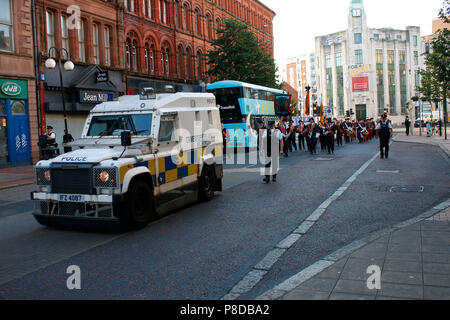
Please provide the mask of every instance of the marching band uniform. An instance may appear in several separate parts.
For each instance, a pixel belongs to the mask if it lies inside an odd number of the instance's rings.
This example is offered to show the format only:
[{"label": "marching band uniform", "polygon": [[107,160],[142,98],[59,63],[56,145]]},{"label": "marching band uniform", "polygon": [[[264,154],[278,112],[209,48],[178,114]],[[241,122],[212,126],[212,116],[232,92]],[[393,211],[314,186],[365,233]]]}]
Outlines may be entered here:
[{"label": "marching band uniform", "polygon": [[292,146],[294,146],[295,151],[297,151],[296,136],[297,128],[292,120],[290,120],[290,123],[288,129],[289,136],[288,138],[289,152],[293,152]]},{"label": "marching band uniform", "polygon": [[337,146],[342,146],[343,144],[343,139],[344,131],[342,127],[342,123],[340,122],[339,121],[336,125],[337,129],[336,138]]},{"label": "marching band uniform", "polygon": [[320,133],[320,130],[318,126],[314,122],[310,122],[310,124],[308,127],[308,138],[307,136],[308,150],[309,150],[311,154],[317,154],[316,148],[317,142],[317,133]]},{"label": "marching band uniform", "polygon": [[283,120],[281,125],[280,127],[282,135],[283,141],[283,153],[285,157],[288,157],[289,141],[289,133],[287,123],[286,125],[285,120]]},{"label": "marching band uniform", "polygon": [[300,122],[298,127],[299,139],[299,148],[300,150],[305,149],[305,136],[304,131],[305,127],[303,123],[304,122]]},{"label": "marching band uniform", "polygon": [[338,129],[336,125],[329,120],[327,124],[325,125],[324,130],[324,134],[326,145],[328,150],[328,154],[334,154],[334,142],[335,138],[334,137],[337,130]]}]

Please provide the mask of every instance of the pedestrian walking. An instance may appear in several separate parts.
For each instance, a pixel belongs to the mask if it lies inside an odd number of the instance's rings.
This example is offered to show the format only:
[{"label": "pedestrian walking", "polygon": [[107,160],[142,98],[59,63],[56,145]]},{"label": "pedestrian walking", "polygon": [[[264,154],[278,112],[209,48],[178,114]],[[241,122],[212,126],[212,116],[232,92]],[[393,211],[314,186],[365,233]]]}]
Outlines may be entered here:
[{"label": "pedestrian walking", "polygon": [[[279,129],[274,129],[275,121],[270,120],[268,123],[268,129],[264,130],[262,137],[261,151],[261,159],[264,159],[265,167],[263,170],[265,178],[264,178],[263,182],[267,184],[271,182],[271,176],[273,182],[276,182],[277,175],[279,168],[279,160],[280,150],[284,149],[283,140],[283,136]],[[281,154],[284,152],[281,150]]]},{"label": "pedestrian walking", "polygon": [[405,121],[406,134],[408,137],[410,133],[410,131],[411,121],[408,116],[406,116]]},{"label": "pedestrian walking", "polygon": [[379,137],[380,143],[380,155],[381,159],[388,159],[389,155],[389,145],[390,139],[393,135],[392,125],[391,124],[387,118],[387,114],[383,114],[381,120],[378,124],[376,128],[377,136]]}]

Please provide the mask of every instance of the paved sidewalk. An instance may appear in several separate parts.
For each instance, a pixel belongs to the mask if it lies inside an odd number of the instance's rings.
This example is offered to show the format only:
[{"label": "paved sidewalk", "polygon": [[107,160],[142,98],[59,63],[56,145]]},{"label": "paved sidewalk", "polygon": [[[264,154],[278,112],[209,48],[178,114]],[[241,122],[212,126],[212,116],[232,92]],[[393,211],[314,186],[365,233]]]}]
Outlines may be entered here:
[{"label": "paved sidewalk", "polygon": [[34,183],[34,179],[35,181],[33,166],[29,166],[15,167],[4,168],[0,168],[0,190],[20,186],[26,185]]},{"label": "paved sidewalk", "polygon": [[[409,224],[404,222],[404,227],[395,228],[391,231],[379,236],[358,249],[350,250],[347,255],[332,263],[328,263],[326,269],[319,267],[320,273],[308,272],[316,275],[311,277],[299,274],[285,281],[286,287],[296,281],[300,284],[293,289],[283,292],[283,283],[259,298],[288,300],[380,300],[441,299],[450,300],[450,199],[446,202],[424,214],[421,221]],[[381,271],[381,289],[368,290],[368,278],[372,275],[366,272],[369,266],[378,266]],[[304,269],[303,274],[309,274]]]},{"label": "paved sidewalk", "polygon": [[[422,136],[420,136],[419,128],[414,128],[414,135],[406,136],[405,130],[403,128],[402,130],[398,129],[394,130],[398,134],[394,136],[393,141],[398,142],[405,142],[414,143],[429,144],[439,146],[450,158],[450,140],[445,140],[444,132],[442,136],[436,135],[431,137],[427,137],[426,130],[422,132]],[[448,139],[450,139],[450,128],[447,127]]]}]

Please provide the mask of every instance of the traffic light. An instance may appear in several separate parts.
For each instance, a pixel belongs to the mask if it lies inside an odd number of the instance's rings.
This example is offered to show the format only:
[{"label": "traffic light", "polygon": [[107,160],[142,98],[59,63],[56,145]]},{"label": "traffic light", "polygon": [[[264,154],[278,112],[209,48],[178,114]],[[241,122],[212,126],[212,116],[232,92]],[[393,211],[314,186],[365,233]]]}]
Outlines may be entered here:
[{"label": "traffic light", "polygon": [[353,112],[353,109],[350,109],[350,114],[352,115],[356,114]]},{"label": "traffic light", "polygon": [[346,117],[349,118],[350,116],[350,112],[348,109],[346,112]]}]

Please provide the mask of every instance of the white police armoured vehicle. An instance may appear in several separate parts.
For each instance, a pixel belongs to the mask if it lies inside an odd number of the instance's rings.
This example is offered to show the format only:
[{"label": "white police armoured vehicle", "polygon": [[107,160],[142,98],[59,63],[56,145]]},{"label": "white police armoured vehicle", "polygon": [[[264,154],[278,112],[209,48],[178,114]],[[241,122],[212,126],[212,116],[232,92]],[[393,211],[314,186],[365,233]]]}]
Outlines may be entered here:
[{"label": "white police armoured vehicle", "polygon": [[200,200],[207,201],[213,198],[215,191],[221,191],[223,174],[222,161],[222,139],[220,113],[217,107],[214,95],[207,93],[167,93],[155,94],[151,88],[146,88],[141,95],[119,97],[117,101],[105,102],[94,107],[87,118],[81,138],[70,144],[76,150],[46,161],[41,161],[35,166],[37,191],[32,193],[32,198],[35,202],[34,216],[40,224],[52,226],[92,225],[98,223],[112,223],[128,228],[142,228],[155,218],[188,202]]}]

